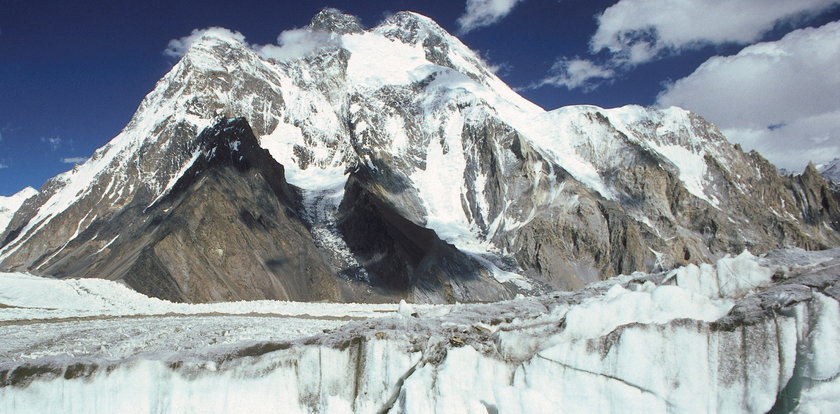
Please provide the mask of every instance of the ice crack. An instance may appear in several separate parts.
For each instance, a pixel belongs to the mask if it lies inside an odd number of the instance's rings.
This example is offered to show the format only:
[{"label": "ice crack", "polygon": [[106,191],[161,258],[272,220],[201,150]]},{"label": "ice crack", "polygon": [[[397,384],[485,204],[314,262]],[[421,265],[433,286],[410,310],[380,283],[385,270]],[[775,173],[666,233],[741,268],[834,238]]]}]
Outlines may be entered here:
[{"label": "ice crack", "polygon": [[664,402],[669,408],[674,409],[673,405],[668,400],[652,390],[636,384],[627,381],[621,378],[613,376],[608,374],[600,373],[572,366],[556,360],[548,358],[536,352],[535,356],[546,361],[560,365],[564,368],[587,374],[598,376],[611,380],[616,381],[622,384],[638,390],[644,393],[649,394]]}]

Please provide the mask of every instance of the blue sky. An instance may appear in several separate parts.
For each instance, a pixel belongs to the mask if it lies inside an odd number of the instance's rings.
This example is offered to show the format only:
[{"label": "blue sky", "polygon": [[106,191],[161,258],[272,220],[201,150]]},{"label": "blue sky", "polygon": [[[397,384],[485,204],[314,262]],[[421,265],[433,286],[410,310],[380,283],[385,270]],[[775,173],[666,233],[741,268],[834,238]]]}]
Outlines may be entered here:
[{"label": "blue sky", "polygon": [[429,16],[499,68],[501,78],[547,110],[570,104],[592,104],[609,107],[627,104],[684,106],[714,121],[734,140],[762,152],[779,166],[798,169],[810,159],[820,163],[840,155],[840,70],[840,6],[836,0],[697,0],[677,3],[669,0],[469,0],[288,2],[284,1],[85,1],[0,0],[0,195],[11,195],[26,186],[39,188],[46,179],[68,169],[111,139],[127,123],[140,101],[176,61],[163,53],[170,40],[189,35],[193,29],[220,26],[243,33],[251,44],[273,44],[282,31],[304,26],[318,10],[329,5],[360,17],[365,25],[372,27],[393,11],[410,10]]}]

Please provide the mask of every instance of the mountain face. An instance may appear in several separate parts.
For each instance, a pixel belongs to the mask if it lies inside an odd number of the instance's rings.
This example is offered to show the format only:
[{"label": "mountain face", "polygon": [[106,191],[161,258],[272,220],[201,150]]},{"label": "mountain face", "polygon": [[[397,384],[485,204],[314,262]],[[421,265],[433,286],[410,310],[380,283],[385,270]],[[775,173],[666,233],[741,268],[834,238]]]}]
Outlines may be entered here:
[{"label": "mountain face", "polygon": [[[43,263],[55,274],[106,274],[122,280],[135,289],[174,301],[225,301],[260,298],[299,298],[303,300],[340,299],[337,285],[329,270],[325,267],[303,221],[296,212],[297,196],[285,181],[282,168],[258,143],[244,119],[224,120],[203,131],[194,143],[196,157],[167,193],[147,206],[131,204],[110,217],[106,225],[97,226],[98,237],[110,240],[109,245],[101,247],[102,252],[91,252],[95,244],[67,245],[75,254]],[[287,274],[301,274],[307,277],[291,280],[282,278]]]},{"label": "mountain face", "polygon": [[0,236],[0,268],[66,277],[99,277],[123,281],[142,293],[178,301],[208,301],[273,298],[299,300],[379,301],[399,297],[428,302],[493,300],[554,289],[575,289],[604,277],[707,261],[746,249],[756,254],[787,245],[820,250],[840,243],[840,197],[812,167],[800,176],[781,177],[771,163],[728,142],[714,125],[683,109],[566,107],[547,112],[518,95],[490,71],[477,55],[425,16],[399,12],[373,29],[364,29],[356,18],[327,9],[315,16],[307,30],[324,44],[305,55],[278,59],[218,33],[206,33],[153,89],[124,130],[83,164],[48,181],[38,194],[19,209]]}]

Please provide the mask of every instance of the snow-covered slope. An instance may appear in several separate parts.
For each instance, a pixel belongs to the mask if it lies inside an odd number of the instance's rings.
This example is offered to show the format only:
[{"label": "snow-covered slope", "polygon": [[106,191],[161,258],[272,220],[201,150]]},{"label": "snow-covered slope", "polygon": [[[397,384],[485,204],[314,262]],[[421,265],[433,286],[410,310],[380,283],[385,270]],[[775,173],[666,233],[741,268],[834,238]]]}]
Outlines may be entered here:
[{"label": "snow-covered slope", "polygon": [[21,206],[26,200],[35,196],[38,192],[34,188],[28,187],[11,196],[7,197],[0,197],[0,234],[3,233],[14,215]]},{"label": "snow-covered slope", "polygon": [[[444,306],[303,304],[268,302],[207,305],[174,305],[133,294],[112,282],[83,280],[54,281],[21,274],[0,274],[0,303],[13,302],[17,307],[0,307],[0,405],[0,412],[222,413],[246,409],[250,412],[378,412],[401,413],[462,412],[537,413],[561,412],[696,413],[837,412],[840,387],[840,359],[836,351],[840,329],[839,251],[809,252],[793,249],[756,257],[748,253],[722,259],[713,265],[691,266],[664,273],[621,276],[578,291],[486,304]],[[49,298],[72,303],[57,310],[43,309]],[[147,304],[155,316],[137,316],[139,304]],[[29,312],[29,319],[19,319],[21,312]]]},{"label": "snow-covered slope", "polygon": [[817,169],[823,177],[832,182],[836,183],[840,183],[840,158],[834,158],[834,159],[825,164],[823,164],[816,166]]},{"label": "snow-covered slope", "polygon": [[[0,304],[5,306],[0,320],[4,321],[106,316],[113,317],[133,316],[190,315],[217,314],[238,315],[247,314],[254,315],[294,317],[302,316],[344,319],[348,320],[379,317],[398,310],[396,304],[361,304],[347,303],[341,304],[273,301],[224,302],[209,304],[193,304],[175,303],[143,295],[132,290],[120,283],[97,279],[77,279],[59,280],[20,273],[0,273]],[[417,305],[418,309],[431,309],[431,305]]]},{"label": "snow-covered slope", "polygon": [[[149,221],[157,202],[166,197],[199,156],[198,133],[222,117],[245,117],[260,143],[283,168],[288,182],[303,189],[300,216],[309,223],[311,236],[333,272],[353,281],[366,281],[374,287],[401,286],[398,295],[435,300],[475,300],[552,288],[577,288],[605,276],[708,260],[746,248],[760,252],[781,246],[826,247],[840,242],[838,197],[821,182],[783,179],[759,154],[742,152],[699,116],[680,109],[570,107],[546,111],[522,98],[491,72],[476,54],[430,19],[415,13],[399,12],[368,31],[355,18],[324,9],[305,30],[322,42],[304,55],[289,57],[269,47],[253,47],[219,30],[206,31],[146,98],[127,127],[87,162],[47,183],[32,208],[22,212],[5,233],[12,236],[0,249],[0,268],[69,276],[122,277],[90,271],[107,254],[138,257],[109,226],[116,214],[134,214]],[[472,275],[470,287],[448,285],[454,269]],[[347,232],[379,228],[361,237]],[[244,246],[218,246],[222,251],[239,251]],[[389,247],[402,240],[399,254]]]}]

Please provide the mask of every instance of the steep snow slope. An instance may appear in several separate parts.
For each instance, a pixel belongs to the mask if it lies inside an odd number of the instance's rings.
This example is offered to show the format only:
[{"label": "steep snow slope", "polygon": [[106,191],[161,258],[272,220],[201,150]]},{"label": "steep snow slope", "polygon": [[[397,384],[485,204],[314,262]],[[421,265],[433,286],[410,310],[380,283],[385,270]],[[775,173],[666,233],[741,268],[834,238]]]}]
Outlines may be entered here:
[{"label": "steep snow slope", "polygon": [[[499,281],[472,285],[480,297],[553,288],[578,288],[601,277],[713,259],[748,248],[760,252],[787,245],[821,249],[839,243],[840,209],[837,196],[824,181],[783,178],[756,153],[745,154],[726,140],[715,127],[696,115],[674,107],[660,110],[631,106],[613,109],[579,106],[546,111],[520,97],[488,69],[478,56],[428,18],[407,11],[395,14],[373,29],[364,30],[353,17],[327,9],[314,17],[308,29],[325,41],[307,55],[276,61],[271,53],[211,30],[201,37],[144,100],[129,126],[85,163],[47,183],[31,208],[22,211],[4,234],[0,255],[1,268],[77,276],[107,276],[83,267],[68,267],[75,257],[90,257],[93,263],[120,245],[107,230],[112,216],[131,210],[142,214],[167,194],[198,157],[197,135],[221,117],[245,117],[262,145],[283,168],[290,183],[304,189],[301,216],[308,220],[313,238],[336,273],[357,281],[383,281],[390,272],[372,272],[376,259],[389,254],[384,239],[348,240],[342,229],[364,228],[359,215],[340,207],[366,203],[371,213],[388,215],[380,227],[412,233],[421,227],[473,259],[458,258],[461,268],[483,280],[491,274]],[[465,296],[444,295],[447,271],[415,275],[420,261],[391,263],[400,269],[397,285],[408,287],[397,295],[465,301]],[[377,251],[359,249],[373,244],[383,247]],[[432,284],[421,288],[418,279]]]},{"label": "steep snow slope", "polygon": [[7,197],[0,197],[0,234],[2,234],[5,230],[15,213],[25,201],[33,197],[37,194],[37,190],[30,187],[28,187],[11,196]]},{"label": "steep snow slope", "polygon": [[[0,409],[4,412],[228,412],[246,408],[255,413],[270,412],[529,412],[835,412],[838,408],[840,364],[836,349],[840,328],[839,251],[778,250],[760,258],[746,253],[718,261],[715,265],[689,266],[666,273],[622,276],[577,291],[489,304],[442,306],[378,305],[320,305],[323,317],[306,315],[313,305],[269,302],[208,305],[174,305],[133,294],[108,281],[58,281],[17,274],[0,274],[0,293],[17,286],[0,301],[14,301],[20,308],[0,308],[2,341],[0,345]],[[41,307],[44,299],[36,292],[52,292],[52,298],[71,297],[104,315],[69,323],[56,319],[79,311],[68,305],[60,315]],[[157,312],[181,312],[144,318],[104,316],[129,314],[144,302]],[[346,311],[369,320],[337,321],[325,317]],[[24,310],[45,320],[21,320],[8,314]],[[244,311],[252,307],[257,315],[205,314],[211,312]],[[321,328],[330,331],[305,338]]]}]

